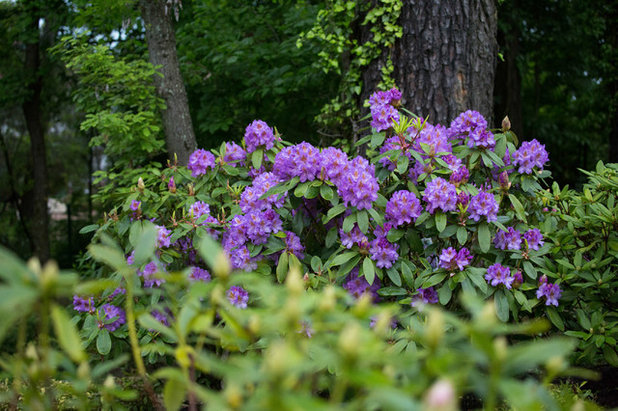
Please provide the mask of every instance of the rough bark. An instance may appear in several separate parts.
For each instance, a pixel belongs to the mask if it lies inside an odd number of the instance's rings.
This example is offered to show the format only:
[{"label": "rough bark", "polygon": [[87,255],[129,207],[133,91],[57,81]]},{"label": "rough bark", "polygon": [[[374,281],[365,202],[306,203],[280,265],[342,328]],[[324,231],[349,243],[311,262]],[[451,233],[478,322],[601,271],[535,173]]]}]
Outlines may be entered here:
[{"label": "rough bark", "polygon": [[139,4],[142,18],[145,26],[150,61],[154,66],[159,66],[158,70],[163,76],[156,75],[154,79],[157,92],[165,101],[166,107],[162,114],[167,148],[171,160],[176,152],[180,164],[186,165],[190,155],[196,148],[196,140],[189,110],[187,96],[180,70],[177,56],[175,35],[172,23],[172,17],[173,11],[167,8],[164,0],[140,0]]},{"label": "rough bark", "polygon": [[40,49],[39,20],[37,12],[33,7],[30,17],[29,30],[31,35],[29,40],[25,45],[24,73],[27,79],[26,87],[28,94],[22,105],[27,127],[30,137],[30,150],[32,163],[31,168],[33,182],[32,197],[32,206],[33,213],[30,232],[34,246],[33,252],[43,263],[49,259],[49,242],[47,200],[47,168],[44,127],[41,115],[41,96],[43,80],[40,71]]},{"label": "rough bark", "polygon": [[[403,34],[390,52],[395,67],[394,80],[402,92],[404,105],[413,112],[424,117],[428,116],[430,122],[447,125],[461,112],[472,108],[482,113],[488,121],[492,120],[494,76],[497,59],[497,11],[493,0],[436,0],[432,1],[404,0],[399,22],[403,29]],[[379,78],[374,68],[364,76],[366,93],[371,93]]]}]

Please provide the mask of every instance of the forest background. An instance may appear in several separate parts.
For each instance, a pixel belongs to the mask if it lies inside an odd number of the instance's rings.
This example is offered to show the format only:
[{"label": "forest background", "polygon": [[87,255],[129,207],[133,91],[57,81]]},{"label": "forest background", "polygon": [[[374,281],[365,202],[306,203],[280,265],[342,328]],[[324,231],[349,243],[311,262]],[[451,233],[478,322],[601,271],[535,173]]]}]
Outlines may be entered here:
[{"label": "forest background", "polygon": [[[552,160],[549,167],[558,183],[578,186],[584,179],[578,168],[589,169],[599,160],[618,163],[618,77],[616,72],[618,4],[605,1],[530,1],[526,0],[433,2],[369,1],[244,1],[114,0],[102,1],[25,0],[0,2],[0,223],[0,243],[26,258],[34,253],[43,259],[53,257],[64,267],[73,267],[90,239],[78,231],[113,211],[107,208],[111,188],[132,176],[130,171],[153,161],[165,164],[170,143],[170,123],[179,135],[179,162],[186,162],[186,153],[196,147],[213,148],[228,140],[240,141],[248,123],[259,118],[275,126],[289,141],[347,145],[368,133],[363,102],[376,88],[398,85],[411,103],[418,94],[424,103],[411,106],[416,114],[446,125],[458,114],[447,109],[457,94],[447,89],[435,91],[437,84],[407,72],[431,57],[440,47],[440,29],[456,34],[447,24],[472,11],[484,13],[485,17],[471,20],[489,27],[488,36],[475,39],[483,50],[490,50],[482,85],[466,89],[472,99],[479,92],[483,107],[456,107],[480,110],[498,128],[506,114],[520,140],[536,139],[545,144]],[[177,86],[187,90],[184,103],[180,92],[164,93]],[[443,68],[455,67],[455,60],[440,62]],[[479,32],[479,27],[473,27],[460,38]],[[464,55],[464,60],[477,59],[477,54]],[[155,67],[164,74],[155,76]],[[448,99],[440,104],[440,94]],[[422,30],[418,19],[424,16]]]}]

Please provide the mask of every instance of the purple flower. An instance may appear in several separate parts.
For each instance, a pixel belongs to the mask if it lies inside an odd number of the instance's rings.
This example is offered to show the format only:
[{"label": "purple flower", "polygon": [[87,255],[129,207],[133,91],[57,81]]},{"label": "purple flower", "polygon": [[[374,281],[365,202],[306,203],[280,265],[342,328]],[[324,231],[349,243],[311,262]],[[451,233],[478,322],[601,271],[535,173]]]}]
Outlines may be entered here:
[{"label": "purple flower", "polygon": [[141,204],[141,201],[136,200],[132,200],[130,207],[130,208],[132,211],[136,211],[140,208]]},{"label": "purple flower", "polygon": [[92,297],[85,299],[75,295],[73,297],[73,306],[75,311],[82,312],[95,313],[94,301]]},{"label": "purple flower", "polygon": [[529,230],[524,234],[524,238],[527,242],[529,249],[538,250],[544,245],[543,237],[538,227],[533,229]]},{"label": "purple flower", "polygon": [[318,149],[305,141],[297,145],[285,148],[276,154],[273,166],[273,173],[282,179],[287,179],[298,176],[302,182],[315,180],[320,174],[322,162],[321,155]]},{"label": "purple flower", "polygon": [[196,202],[192,204],[189,211],[192,215],[195,220],[199,219],[200,217],[204,215],[208,215],[210,213],[210,209],[208,204],[204,202],[200,201],[196,201]]},{"label": "purple flower", "polygon": [[[552,305],[557,306],[559,305],[558,300],[561,296],[561,290],[558,284],[552,284],[546,282],[546,276],[542,276],[539,288],[536,293],[537,299],[541,299],[542,297],[546,297],[546,306]],[[543,278],[545,278],[545,282],[543,282]]]},{"label": "purple flower", "polygon": [[[169,326],[169,320],[168,315],[157,310],[152,310],[151,314],[155,319],[161,323],[166,326]],[[155,330],[150,330],[153,331]]]},{"label": "purple flower", "polygon": [[340,195],[345,205],[355,206],[358,210],[371,208],[373,201],[377,200],[379,187],[375,174],[374,167],[367,162],[367,160],[361,157],[356,157],[350,163],[350,169],[340,180],[336,182],[338,194]]},{"label": "purple flower", "polygon": [[227,292],[227,297],[229,302],[233,305],[237,307],[242,309],[246,309],[249,297],[248,292],[244,288],[237,286],[232,286]]},{"label": "purple flower", "polygon": [[388,268],[392,267],[393,263],[398,260],[398,245],[390,243],[385,237],[379,237],[371,242],[369,251],[371,260],[375,261],[377,267],[382,268]]},{"label": "purple flower", "polygon": [[489,131],[484,128],[476,128],[469,133],[468,145],[470,148],[477,147],[487,149],[493,149],[495,146],[495,139],[493,134]]},{"label": "purple flower", "polygon": [[144,287],[149,288],[156,286],[159,286],[166,281],[161,278],[156,278],[156,274],[159,270],[157,266],[154,262],[149,262],[151,263],[146,264],[143,271],[138,271],[137,274],[142,277],[143,277],[144,281]]},{"label": "purple flower", "polygon": [[440,125],[434,126],[425,122],[425,126],[421,131],[414,144],[414,149],[422,155],[430,158],[435,157],[439,153],[452,153],[452,147],[448,140],[446,129]]},{"label": "purple flower", "polygon": [[156,226],[158,230],[158,234],[157,243],[158,248],[169,247],[170,245],[170,239],[171,231],[162,226]]},{"label": "purple flower", "polygon": [[299,260],[304,258],[304,247],[301,243],[300,238],[294,233],[290,231],[285,231],[286,236],[284,239],[286,246],[284,251],[295,255]]},{"label": "purple flower", "polygon": [[108,331],[113,332],[126,322],[125,313],[120,307],[115,306],[111,304],[105,304],[99,308],[99,328],[106,328]]},{"label": "purple flower", "polygon": [[225,156],[224,154],[223,161],[230,166],[235,167],[239,164],[242,165],[246,158],[246,153],[241,146],[233,142],[226,142]]},{"label": "purple flower", "polygon": [[519,250],[521,245],[521,233],[517,230],[512,227],[508,227],[508,231],[501,230],[497,232],[494,241],[495,247],[504,250]]},{"label": "purple flower", "polygon": [[523,282],[523,279],[522,272],[518,270],[513,275],[513,281],[512,286],[516,288],[520,286]]},{"label": "purple flower", "polygon": [[486,217],[487,222],[496,221],[499,208],[498,204],[492,194],[485,192],[481,190],[477,195],[471,198],[468,208],[470,214],[470,218],[478,222],[482,216]]},{"label": "purple flower", "polygon": [[248,249],[245,245],[243,245],[231,250],[226,250],[227,255],[230,259],[231,265],[233,269],[237,269],[249,271],[255,270],[257,267],[256,259],[250,257],[250,253]]},{"label": "purple flower", "polygon": [[420,216],[422,209],[420,202],[416,197],[414,193],[406,190],[401,190],[394,193],[386,205],[386,219],[393,223],[393,228],[410,222]]},{"label": "purple flower", "polygon": [[168,189],[171,193],[175,193],[176,191],[176,186],[173,175],[171,176],[168,183]]},{"label": "purple flower", "polygon": [[346,153],[345,153],[339,149],[332,147],[327,147],[321,151],[321,173],[323,173],[326,178],[335,183],[339,181],[350,168],[350,162]]},{"label": "purple flower", "polygon": [[378,298],[377,291],[381,286],[378,278],[375,278],[373,284],[370,286],[364,276],[359,276],[359,272],[358,268],[354,268],[351,272],[344,283],[343,288],[347,290],[349,294],[358,299],[364,294],[367,293],[371,295],[374,300]]},{"label": "purple flower", "polygon": [[189,280],[194,281],[200,281],[207,282],[211,280],[211,276],[209,272],[205,269],[198,267],[191,267],[191,272],[189,276]]},{"label": "purple flower", "polygon": [[377,91],[369,98],[370,108],[372,119],[371,126],[378,131],[387,130],[393,126],[393,121],[399,121],[399,112],[394,108],[392,104],[397,103],[401,98],[401,93],[396,89],[394,88],[388,91]]},{"label": "purple flower", "polygon": [[187,167],[192,172],[192,176],[195,177],[205,174],[208,168],[215,168],[215,158],[213,154],[203,149],[198,149],[191,154]]},{"label": "purple flower", "polygon": [[485,278],[491,285],[495,287],[502,283],[507,289],[512,289],[512,284],[514,280],[514,277],[510,275],[510,269],[501,265],[497,263],[487,268],[487,272]]},{"label": "purple flower", "polygon": [[349,233],[345,233],[345,232],[341,227],[339,230],[340,239],[342,243],[342,245],[349,249],[353,247],[354,243],[359,245],[363,243],[368,241],[367,237],[363,234],[361,230],[355,225],[353,229]]},{"label": "purple flower", "polygon": [[449,247],[446,249],[442,250],[439,261],[439,266],[447,270],[454,270],[458,267],[461,272],[465,267],[465,266],[469,265],[472,259],[472,256],[467,248],[463,248],[457,252],[453,247]]},{"label": "purple flower", "polygon": [[439,300],[437,293],[432,286],[427,288],[418,288],[417,290],[418,294],[413,297],[411,304],[414,308],[422,304],[436,304]]},{"label": "purple flower", "polygon": [[423,200],[428,203],[427,211],[432,214],[438,208],[445,212],[448,211],[454,211],[456,208],[457,194],[455,186],[440,177],[437,177],[427,184],[423,197]]},{"label": "purple flower", "polygon": [[122,295],[126,294],[126,289],[122,287],[117,287],[107,298],[108,301],[112,301],[117,295]]},{"label": "purple flower", "polygon": [[273,129],[268,126],[263,120],[254,120],[251,124],[246,127],[244,138],[248,153],[251,153],[261,147],[267,150],[271,149],[274,145],[275,137],[273,133]]},{"label": "purple flower", "polygon": [[[486,130],[488,125],[487,122],[479,112],[471,110],[465,112],[460,114],[456,119],[452,121],[448,131],[449,140],[457,138],[464,138],[478,130]],[[469,141],[470,147],[474,146],[475,141],[473,138],[471,146]]]},{"label": "purple flower", "polygon": [[456,170],[451,174],[449,181],[457,187],[458,187],[462,184],[464,184],[468,181],[469,177],[470,176],[469,171],[466,167],[462,165]]},{"label": "purple flower", "polygon": [[518,150],[513,155],[513,162],[515,166],[518,166],[518,172],[524,174],[531,174],[532,170],[535,166],[542,170],[544,165],[548,160],[548,154],[545,149],[545,145],[540,144],[536,139],[529,141],[523,142]]}]

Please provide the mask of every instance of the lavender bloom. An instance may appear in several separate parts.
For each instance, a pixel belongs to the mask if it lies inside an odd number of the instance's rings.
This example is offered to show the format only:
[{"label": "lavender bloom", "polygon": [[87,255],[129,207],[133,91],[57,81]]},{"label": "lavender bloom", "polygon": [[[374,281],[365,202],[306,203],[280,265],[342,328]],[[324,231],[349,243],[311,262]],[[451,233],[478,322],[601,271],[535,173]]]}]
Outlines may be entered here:
[{"label": "lavender bloom", "polygon": [[363,234],[361,230],[355,225],[353,229],[349,233],[345,233],[344,229],[339,229],[339,233],[342,245],[349,249],[353,247],[354,244],[361,244],[368,241],[367,237]]},{"label": "lavender bloom", "polygon": [[158,248],[169,247],[170,245],[170,239],[171,231],[162,226],[156,226],[158,230],[157,246]]},{"label": "lavender bloom", "polygon": [[288,147],[280,151],[275,158],[273,168],[273,173],[278,177],[282,179],[287,179],[298,176],[302,182],[315,180],[320,174],[322,162],[321,155],[318,149],[305,141],[297,145]]},{"label": "lavender bloom", "polygon": [[176,186],[173,175],[171,176],[168,183],[168,189],[171,193],[175,193],[176,191]]},{"label": "lavender bloom", "polygon": [[394,193],[391,197],[386,206],[386,220],[392,222],[394,228],[395,227],[408,223],[409,223],[419,217],[422,212],[422,208],[420,202],[416,197],[414,193],[406,190],[401,190]]},{"label": "lavender bloom", "polygon": [[379,187],[373,166],[369,164],[366,160],[361,157],[357,157],[350,162],[351,169],[339,182],[335,182],[338,188],[338,192],[346,206],[348,205],[355,206],[358,210],[371,208],[373,203],[377,198]]},{"label": "lavender bloom", "polygon": [[561,296],[561,290],[558,284],[552,284],[547,282],[546,276],[543,276],[540,281],[539,289],[537,290],[536,295],[539,300],[543,297],[547,298],[546,299],[546,306],[553,305],[557,307],[559,305],[558,300]]},{"label": "lavender bloom", "polygon": [[246,153],[241,146],[233,142],[226,142],[225,156],[224,154],[223,161],[230,166],[235,167],[239,164],[242,165],[246,158]]},{"label": "lavender bloom", "polygon": [[73,306],[75,311],[82,312],[95,313],[94,301],[92,297],[85,299],[75,295],[73,297]]},{"label": "lavender bloom", "polygon": [[[392,150],[401,150],[402,154],[406,155],[410,161],[412,160],[412,156],[407,149],[407,147],[402,144],[407,144],[401,140],[398,136],[394,136],[388,138],[380,148],[379,152],[382,154]],[[382,157],[379,161],[381,165],[391,171],[395,170],[396,166],[396,163],[392,161],[387,155],[386,157]]]},{"label": "lavender bloom", "polygon": [[461,191],[457,196],[457,205],[463,210],[467,209],[468,203],[469,205],[470,198],[469,194],[463,191]]},{"label": "lavender bloom", "polygon": [[227,297],[229,302],[233,305],[241,309],[246,309],[249,297],[248,292],[244,288],[237,286],[232,286],[227,292]]},{"label": "lavender bloom", "polygon": [[453,247],[449,247],[446,249],[442,250],[439,261],[439,266],[447,270],[454,270],[458,267],[461,272],[465,267],[465,266],[469,265],[472,259],[472,256],[467,248],[463,248],[457,252]]},{"label": "lavender bloom", "polygon": [[458,187],[462,184],[464,184],[468,181],[470,174],[469,175],[469,170],[464,166],[460,166],[459,168],[452,173],[449,179],[450,183]]},{"label": "lavender bloom", "polygon": [[531,174],[532,170],[535,166],[542,170],[544,165],[548,160],[548,154],[545,149],[545,145],[540,144],[536,139],[529,141],[523,142],[518,150],[513,155],[513,162],[515,166],[518,166],[518,172],[524,174]]},{"label": "lavender bloom", "polygon": [[159,270],[157,266],[154,262],[149,262],[151,263],[146,264],[143,271],[138,271],[137,274],[142,277],[143,277],[144,281],[144,287],[148,288],[157,287],[164,283],[164,279],[154,277]]},{"label": "lavender bloom", "polygon": [[284,240],[286,245],[286,249],[284,251],[295,255],[299,260],[304,258],[304,247],[301,243],[300,238],[294,233],[290,231],[285,231],[286,236]]},{"label": "lavender bloom", "polygon": [[273,133],[273,129],[268,126],[263,120],[254,120],[251,124],[246,127],[244,138],[248,153],[252,153],[261,147],[267,150],[271,149],[274,145],[275,137]]},{"label": "lavender bloom", "polygon": [[197,201],[191,205],[190,208],[189,212],[193,215],[194,219],[198,220],[201,216],[205,215],[207,215],[210,213],[210,209],[208,204],[204,202],[200,201]]},{"label": "lavender bloom", "polygon": [[507,289],[511,289],[514,277],[510,275],[510,269],[501,265],[497,263],[490,266],[487,270],[487,274],[485,275],[485,279],[494,287],[498,286],[499,284],[503,284]]},{"label": "lavender bloom", "polygon": [[469,110],[460,114],[456,119],[452,121],[448,131],[449,140],[457,138],[464,138],[478,129],[483,130],[487,129],[488,123],[478,111]]},{"label": "lavender bloom", "polygon": [[211,276],[209,272],[205,269],[198,267],[191,267],[191,272],[189,276],[189,280],[194,281],[200,281],[207,282],[211,280]]},{"label": "lavender bloom", "polygon": [[321,174],[322,174],[336,184],[339,180],[340,181],[350,168],[350,162],[346,153],[345,153],[339,149],[332,147],[327,147],[321,151]]},{"label": "lavender bloom", "polygon": [[350,295],[357,299],[366,293],[370,294],[375,301],[378,298],[377,291],[381,286],[378,278],[375,278],[373,284],[370,286],[364,276],[360,277],[358,276],[359,272],[358,268],[354,268],[343,284],[343,288],[347,290]]},{"label": "lavender bloom", "polygon": [[[151,314],[155,319],[161,323],[166,326],[169,326],[169,320],[168,316],[164,313],[161,313],[161,312],[157,310],[153,310],[151,313]],[[153,331],[155,330],[150,330]]]},{"label": "lavender bloom", "polygon": [[107,300],[111,302],[117,295],[122,295],[126,294],[126,289],[122,287],[117,287],[107,298]]},{"label": "lavender bloom", "polygon": [[437,293],[432,286],[428,288],[418,288],[417,290],[418,294],[413,297],[411,304],[413,307],[417,307],[422,304],[436,304],[439,300]]},{"label": "lavender bloom", "polygon": [[522,273],[521,271],[516,271],[513,275],[513,281],[512,286],[516,288],[520,286],[523,282],[523,278]]},{"label": "lavender bloom", "polygon": [[508,231],[501,230],[497,232],[494,241],[495,247],[504,250],[508,249],[511,250],[519,250],[521,245],[521,233],[517,230],[512,227],[508,227]]},{"label": "lavender bloom", "polygon": [[489,131],[483,128],[476,128],[469,133],[468,145],[470,148],[475,147],[486,149],[493,149],[495,146],[495,139],[493,134]]},{"label": "lavender bloom", "polygon": [[432,214],[434,213],[435,209],[439,208],[443,211],[454,211],[456,207],[457,194],[455,186],[440,177],[437,177],[427,184],[423,197],[423,200],[428,203],[427,211]]},{"label": "lavender bloom", "polygon": [[136,200],[132,200],[130,207],[130,208],[132,211],[136,211],[140,208],[141,204],[141,201]]},{"label": "lavender bloom", "polygon": [[115,306],[111,304],[105,304],[99,308],[99,315],[101,319],[99,321],[99,328],[106,328],[108,331],[113,332],[126,322],[125,312],[119,307]]},{"label": "lavender bloom", "polygon": [[499,207],[493,195],[484,191],[480,191],[477,195],[471,198],[468,209],[470,213],[470,218],[478,222],[482,216],[486,217],[487,222],[496,221]]},{"label": "lavender bloom", "polygon": [[187,167],[192,172],[192,176],[195,177],[205,174],[208,168],[215,168],[215,158],[213,154],[203,149],[198,149],[191,154]]},{"label": "lavender bloom", "polygon": [[230,260],[231,265],[232,269],[237,269],[249,271],[255,270],[257,266],[256,260],[250,257],[250,253],[245,245],[242,245],[237,248],[229,249],[225,249],[227,255]]},{"label": "lavender bloom", "polygon": [[440,125],[433,126],[427,123],[421,131],[419,137],[415,140],[414,149],[422,155],[435,158],[438,153],[452,153],[452,147],[448,140],[446,129]]},{"label": "lavender bloom", "polygon": [[392,267],[393,263],[398,260],[398,245],[390,243],[387,239],[383,237],[379,237],[372,241],[370,245],[370,256],[371,260],[375,261],[377,267],[382,268],[388,268]]},{"label": "lavender bloom", "polygon": [[371,113],[372,119],[371,126],[376,129],[377,132],[381,131],[386,130],[392,127],[394,122],[399,121],[399,113],[394,107],[389,104],[384,104],[380,105],[375,105],[371,106]]},{"label": "lavender bloom", "polygon": [[527,242],[529,249],[538,250],[544,245],[543,237],[538,227],[533,229],[529,230],[524,234],[524,238]]}]

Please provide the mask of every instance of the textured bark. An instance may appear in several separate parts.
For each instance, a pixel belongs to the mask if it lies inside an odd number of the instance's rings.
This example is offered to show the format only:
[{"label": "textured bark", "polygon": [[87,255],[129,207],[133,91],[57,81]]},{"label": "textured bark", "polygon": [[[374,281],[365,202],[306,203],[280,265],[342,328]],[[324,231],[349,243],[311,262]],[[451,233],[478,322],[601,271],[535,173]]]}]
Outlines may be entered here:
[{"label": "textured bark", "polygon": [[32,208],[33,212],[30,231],[34,247],[33,253],[43,262],[49,260],[49,242],[47,200],[47,170],[44,128],[41,116],[41,104],[42,78],[39,71],[40,67],[40,38],[38,25],[39,19],[36,10],[32,8],[30,17],[31,21],[28,28],[31,34],[30,39],[25,45],[24,73],[27,79],[26,87],[28,91],[28,95],[22,106],[30,139],[30,148],[32,164],[31,168],[34,185],[32,191]]},{"label": "textured bark", "polygon": [[166,107],[162,114],[167,147],[170,159],[173,159],[175,152],[181,165],[186,165],[190,155],[196,148],[196,141],[189,110],[187,96],[180,70],[177,56],[175,35],[172,24],[172,10],[168,9],[164,0],[140,0],[141,15],[145,25],[150,62],[156,66],[160,66],[158,70],[163,76],[155,75],[154,79],[157,92],[165,101]]},{"label": "textured bark", "polygon": [[[391,53],[395,68],[394,80],[402,92],[404,106],[422,117],[429,117],[430,123],[447,125],[461,112],[472,108],[482,113],[488,121],[492,120],[494,77],[497,58],[497,11],[493,0],[436,0],[432,1],[414,0],[404,0],[399,22],[403,29],[403,35],[396,43]],[[380,77],[374,65],[364,77],[366,93],[371,93]]]}]

